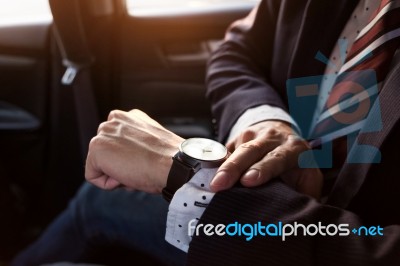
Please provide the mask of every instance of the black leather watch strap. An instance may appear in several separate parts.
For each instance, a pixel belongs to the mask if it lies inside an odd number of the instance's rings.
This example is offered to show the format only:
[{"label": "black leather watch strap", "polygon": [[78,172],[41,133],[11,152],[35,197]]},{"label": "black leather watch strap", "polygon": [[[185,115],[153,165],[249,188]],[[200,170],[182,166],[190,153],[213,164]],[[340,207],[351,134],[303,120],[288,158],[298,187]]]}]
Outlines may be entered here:
[{"label": "black leather watch strap", "polygon": [[170,170],[167,181],[167,185],[162,191],[164,199],[170,202],[176,191],[182,186],[190,180],[193,176],[200,168],[200,163],[196,160],[191,160],[183,159],[179,151],[173,158],[173,163]]}]

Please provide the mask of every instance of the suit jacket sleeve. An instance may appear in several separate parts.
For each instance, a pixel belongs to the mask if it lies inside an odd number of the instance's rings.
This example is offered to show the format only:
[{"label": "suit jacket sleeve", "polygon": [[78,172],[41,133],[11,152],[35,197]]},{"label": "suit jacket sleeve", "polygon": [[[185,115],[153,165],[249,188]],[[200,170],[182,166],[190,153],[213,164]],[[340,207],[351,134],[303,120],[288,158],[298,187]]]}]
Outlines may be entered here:
[{"label": "suit jacket sleeve", "polygon": [[269,83],[268,76],[273,48],[277,16],[279,13],[279,1],[262,1],[245,19],[238,21],[231,25],[226,34],[224,43],[219,48],[213,55],[209,62],[207,76],[207,96],[211,102],[213,114],[218,123],[219,138],[222,141],[226,140],[228,134],[233,125],[240,115],[250,108],[265,104],[278,107],[288,110],[276,90]]},{"label": "suit jacket sleeve", "polygon": [[[219,236],[195,236],[191,243],[188,255],[188,265],[325,265],[400,265],[400,225],[386,225],[383,230],[383,236],[359,236],[351,233],[347,236],[289,236],[284,242],[280,237],[262,236],[256,236],[250,241],[246,241],[245,237]],[[298,193],[279,181],[275,181],[265,186],[253,189],[243,188],[234,188],[228,191],[216,194],[199,223],[224,224],[235,222],[255,224],[260,221],[264,224],[281,222],[293,224],[296,222],[304,224],[316,224],[320,222],[324,225],[333,224],[338,225],[343,223],[348,224],[350,230],[362,226],[370,226],[363,223],[362,219],[353,213],[327,205],[323,205],[308,197]]]}]

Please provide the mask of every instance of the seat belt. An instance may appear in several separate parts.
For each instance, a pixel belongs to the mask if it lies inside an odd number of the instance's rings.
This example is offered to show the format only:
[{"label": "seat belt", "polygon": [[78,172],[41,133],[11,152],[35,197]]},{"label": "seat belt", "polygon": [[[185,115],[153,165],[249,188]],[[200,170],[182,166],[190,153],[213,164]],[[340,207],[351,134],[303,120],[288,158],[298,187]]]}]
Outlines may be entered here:
[{"label": "seat belt", "polygon": [[65,73],[61,79],[61,83],[73,91],[76,115],[78,126],[81,151],[84,160],[87,155],[89,142],[96,133],[99,123],[99,116],[92,84],[90,68],[94,61],[94,58],[91,53],[88,45],[81,14],[80,0],[49,0],[51,10],[53,17],[55,38],[62,57],[62,62],[66,69]]}]

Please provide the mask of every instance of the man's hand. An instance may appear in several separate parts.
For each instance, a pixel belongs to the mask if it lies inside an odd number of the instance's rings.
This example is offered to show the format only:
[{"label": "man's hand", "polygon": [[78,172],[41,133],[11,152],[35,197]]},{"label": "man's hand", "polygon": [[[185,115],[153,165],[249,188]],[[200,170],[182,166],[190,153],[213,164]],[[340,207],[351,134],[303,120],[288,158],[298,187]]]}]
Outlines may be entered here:
[{"label": "man's hand", "polygon": [[184,140],[163,127],[144,113],[138,110],[134,110],[129,112],[117,111],[112,111],[108,117],[108,121],[101,124],[98,130],[98,135],[91,140],[88,154],[86,164],[85,174],[87,181],[103,189],[112,189],[121,186],[131,189],[135,189],[151,193],[160,193],[166,184],[169,171],[172,164],[172,157],[178,150],[179,144]]},{"label": "man's hand", "polygon": [[322,175],[319,169],[302,169],[298,168],[298,158],[301,153],[310,149],[308,143],[295,134],[290,125],[284,122],[276,121],[265,121],[256,124],[250,127],[232,141],[227,144],[228,149],[232,152],[231,156],[221,166],[210,185],[211,189],[216,192],[222,190],[230,188],[239,180],[243,186],[250,187],[258,186],[267,182],[273,178],[280,176],[285,182],[300,192],[316,198],[320,197],[323,180]]}]

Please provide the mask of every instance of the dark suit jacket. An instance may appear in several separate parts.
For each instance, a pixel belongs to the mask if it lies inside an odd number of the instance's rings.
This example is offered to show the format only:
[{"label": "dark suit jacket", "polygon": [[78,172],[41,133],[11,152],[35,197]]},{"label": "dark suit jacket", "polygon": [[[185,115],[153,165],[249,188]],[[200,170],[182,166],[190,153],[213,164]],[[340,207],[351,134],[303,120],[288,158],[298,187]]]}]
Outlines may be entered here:
[{"label": "dark suit jacket", "polygon": [[[226,224],[232,222],[252,223],[260,221],[267,223],[280,221],[287,222],[335,224],[346,223],[351,227],[377,225],[384,227],[384,236],[366,237],[352,235],[345,237],[291,237],[285,241],[272,237],[257,237],[247,243],[243,237],[214,236],[208,237],[202,235],[193,238],[188,255],[188,264],[193,265],[395,265],[400,265],[400,178],[399,170],[400,122],[400,64],[398,59],[393,65],[387,77],[374,110],[368,119],[367,123],[375,123],[382,117],[383,129],[378,132],[360,134],[357,140],[358,144],[368,144],[379,148],[382,155],[380,164],[344,164],[326,203],[322,204],[296,192],[278,180],[259,188],[251,189],[237,187],[216,195],[202,217],[200,223]],[[224,141],[230,129],[237,119],[246,109],[267,103],[287,110],[286,91],[286,81],[291,78],[322,75],[326,66],[313,58],[319,50],[328,57],[358,1],[340,0],[331,1],[313,0],[265,0],[248,18],[233,25],[228,31],[225,42],[210,61],[208,76],[208,95],[212,102],[214,115],[218,121],[220,141]],[[365,157],[374,155],[365,153]]]}]

